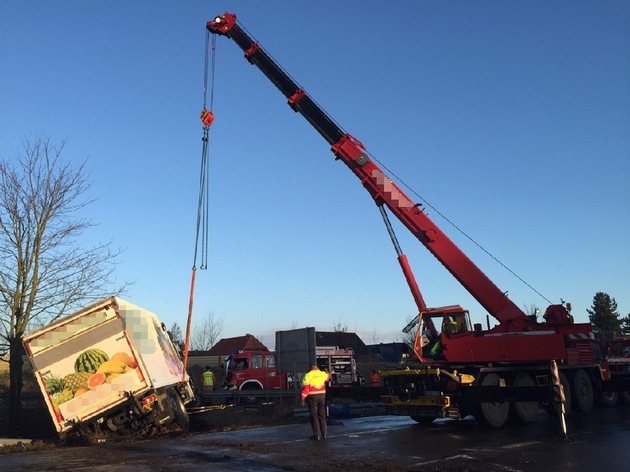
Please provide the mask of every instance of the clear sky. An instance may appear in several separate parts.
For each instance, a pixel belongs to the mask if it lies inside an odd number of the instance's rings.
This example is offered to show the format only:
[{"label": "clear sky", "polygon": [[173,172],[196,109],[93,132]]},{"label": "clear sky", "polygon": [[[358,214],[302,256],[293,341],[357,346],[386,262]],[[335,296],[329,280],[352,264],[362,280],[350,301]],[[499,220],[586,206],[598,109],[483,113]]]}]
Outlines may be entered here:
[{"label": "clear sky", "polygon": [[[98,198],[87,214],[99,226],[84,237],[86,245],[112,238],[123,249],[117,278],[136,282],[125,298],[158,314],[169,327],[175,321],[185,328],[193,262],[202,130],[198,116],[203,104],[205,23],[225,11],[236,13],[240,22],[342,127],[364,143],[371,154],[466,233],[553,303],[572,301],[575,320],[585,322],[596,291],[615,297],[622,317],[630,310],[630,1],[333,1],[151,1],[5,0],[0,3],[0,155],[12,156],[25,137],[45,134],[55,143],[66,139],[65,158],[78,163],[87,158],[92,180],[90,195]],[[286,105],[285,99],[228,38],[218,38],[214,92],[215,121],[210,134],[210,230],[208,271],[197,270],[194,320],[212,313],[225,321],[224,337],[253,334],[273,348],[275,331],[307,326],[330,331],[338,322],[359,333],[366,343],[400,340],[400,329],[417,313],[376,206],[354,176],[334,158],[326,141]],[[457,304],[470,308],[473,321],[486,323],[484,310],[401,225],[394,226],[429,306]],[[547,302],[475,246],[430,208],[429,215],[518,306],[546,308]]]}]

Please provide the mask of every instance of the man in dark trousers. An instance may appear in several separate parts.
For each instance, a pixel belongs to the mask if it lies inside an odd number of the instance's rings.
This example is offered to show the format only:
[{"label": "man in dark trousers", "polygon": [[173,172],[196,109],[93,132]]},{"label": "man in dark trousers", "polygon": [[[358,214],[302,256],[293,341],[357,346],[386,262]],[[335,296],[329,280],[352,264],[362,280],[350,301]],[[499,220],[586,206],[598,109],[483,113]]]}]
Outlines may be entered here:
[{"label": "man in dark trousers", "polygon": [[301,400],[302,407],[307,401],[309,406],[310,419],[313,435],[309,438],[313,440],[327,439],[326,408],[325,399],[326,395],[326,384],[330,376],[319,369],[316,363],[313,363],[310,371],[305,374],[302,381]]}]

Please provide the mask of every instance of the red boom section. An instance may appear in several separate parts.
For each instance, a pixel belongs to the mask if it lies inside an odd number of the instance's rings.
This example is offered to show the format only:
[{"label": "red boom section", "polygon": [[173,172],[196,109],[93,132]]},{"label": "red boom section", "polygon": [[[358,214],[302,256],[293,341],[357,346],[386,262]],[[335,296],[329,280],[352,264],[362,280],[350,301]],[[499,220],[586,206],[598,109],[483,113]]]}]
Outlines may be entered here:
[{"label": "red boom section", "polygon": [[246,34],[236,21],[236,15],[227,13],[207,23],[207,27],[212,33],[224,35],[233,39],[244,52],[248,61],[258,67],[276,86],[285,96],[293,110],[300,113],[332,146],[332,152],[352,170],[378,205],[384,204],[444,266],[487,311],[500,322],[505,324],[504,329],[519,329],[531,323],[527,317],[437,226],[395,183],[391,181],[367,154],[363,145],[357,140],[342,130],[283,70],[266,52],[262,47]]},{"label": "red boom section", "polygon": [[527,319],[525,315],[436,225],[423,211],[420,206],[414,202],[392,181],[384,173],[366,154],[362,144],[348,134],[332,147],[333,153],[340,159],[355,173],[377,204],[384,203],[390,210],[445,267],[488,312],[501,322],[505,322],[517,319]]}]

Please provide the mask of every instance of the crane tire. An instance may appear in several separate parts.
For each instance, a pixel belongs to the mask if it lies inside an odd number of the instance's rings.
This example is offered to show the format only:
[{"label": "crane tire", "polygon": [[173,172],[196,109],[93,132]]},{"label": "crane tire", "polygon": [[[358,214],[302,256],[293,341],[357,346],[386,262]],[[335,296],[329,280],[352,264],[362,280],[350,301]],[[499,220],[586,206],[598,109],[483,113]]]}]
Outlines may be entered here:
[{"label": "crane tire", "polygon": [[[534,421],[538,413],[539,403],[538,401],[516,401],[511,403],[510,408],[510,414],[512,418],[525,423]],[[514,378],[512,385],[516,387],[528,386],[535,386],[535,382],[531,375],[525,372],[519,372]]]},{"label": "crane tire", "polygon": [[[480,403],[474,416],[480,424],[488,427],[499,428],[503,426],[506,422],[508,420],[510,408],[509,402],[504,402],[500,403],[496,402],[489,402],[485,403]],[[498,386],[500,382],[500,378],[497,374],[489,373],[481,380],[481,385],[488,386]]]},{"label": "crane tire", "polygon": [[587,413],[592,410],[594,402],[594,394],[592,381],[586,371],[582,369],[576,371],[573,381],[572,400],[572,408],[576,411],[583,413]]},{"label": "crane tire", "polygon": [[602,392],[599,398],[599,404],[605,407],[616,407],[619,402],[619,392]]}]

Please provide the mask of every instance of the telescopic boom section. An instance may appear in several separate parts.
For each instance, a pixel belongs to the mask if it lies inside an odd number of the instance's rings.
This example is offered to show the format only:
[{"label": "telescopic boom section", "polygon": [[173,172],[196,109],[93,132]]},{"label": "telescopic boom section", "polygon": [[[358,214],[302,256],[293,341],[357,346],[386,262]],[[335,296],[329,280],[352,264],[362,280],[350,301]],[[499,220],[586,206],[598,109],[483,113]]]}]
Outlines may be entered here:
[{"label": "telescopic boom section", "polygon": [[446,268],[485,309],[500,322],[507,322],[527,319],[526,315],[475,265],[397,185],[389,179],[374,161],[370,159],[362,143],[342,130],[283,70],[265,51],[260,45],[250,38],[236,22],[236,15],[227,13],[207,23],[207,27],[210,32],[232,38],[244,52],[247,60],[258,67],[276,86],[288,100],[289,104],[293,110],[300,113],[332,146],[331,151],[356,175],[378,205],[384,204]]}]

